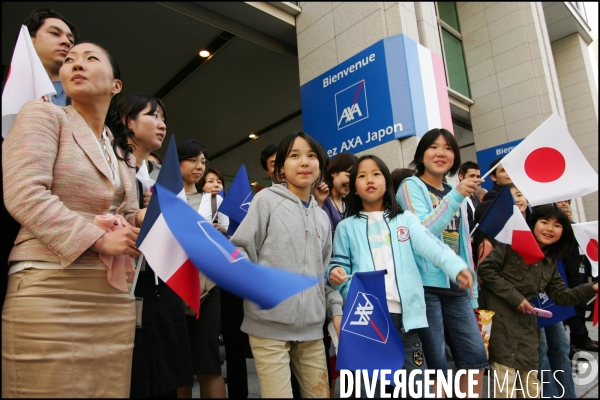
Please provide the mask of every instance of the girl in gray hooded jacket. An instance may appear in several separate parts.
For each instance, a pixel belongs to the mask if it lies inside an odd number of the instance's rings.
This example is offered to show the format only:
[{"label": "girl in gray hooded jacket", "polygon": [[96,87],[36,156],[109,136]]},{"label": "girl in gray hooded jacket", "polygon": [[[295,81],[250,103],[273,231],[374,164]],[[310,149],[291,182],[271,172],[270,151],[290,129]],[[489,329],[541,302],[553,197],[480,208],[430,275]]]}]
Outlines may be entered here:
[{"label": "girl in gray hooded jacket", "polygon": [[[262,190],[254,198],[247,215],[232,238],[232,242],[246,253],[252,262],[276,267],[310,276],[323,277],[331,257],[332,243],[329,219],[311,194],[312,185],[318,181],[324,169],[325,161],[317,142],[306,133],[298,132],[285,137],[280,144],[276,157],[275,177],[283,176],[284,182]],[[292,397],[290,378],[292,368],[299,383],[302,397],[328,397],[329,390],[325,351],[323,341],[323,326],[327,312],[339,334],[342,311],[342,300],[340,294],[321,280],[319,284],[286,300],[270,310],[260,310],[257,305],[247,300],[244,301],[244,319],[241,329],[248,333],[263,397]]]}]

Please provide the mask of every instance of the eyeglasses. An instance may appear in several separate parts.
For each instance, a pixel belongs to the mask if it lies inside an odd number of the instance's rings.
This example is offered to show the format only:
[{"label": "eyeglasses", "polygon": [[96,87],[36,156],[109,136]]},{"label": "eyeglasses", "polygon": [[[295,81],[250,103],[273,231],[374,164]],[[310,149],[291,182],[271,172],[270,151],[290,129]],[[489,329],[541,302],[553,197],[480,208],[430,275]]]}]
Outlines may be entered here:
[{"label": "eyeglasses", "polygon": [[208,166],[210,163],[210,161],[206,159],[201,159],[197,157],[192,157],[184,160],[191,162],[195,164],[201,164],[204,166]]}]

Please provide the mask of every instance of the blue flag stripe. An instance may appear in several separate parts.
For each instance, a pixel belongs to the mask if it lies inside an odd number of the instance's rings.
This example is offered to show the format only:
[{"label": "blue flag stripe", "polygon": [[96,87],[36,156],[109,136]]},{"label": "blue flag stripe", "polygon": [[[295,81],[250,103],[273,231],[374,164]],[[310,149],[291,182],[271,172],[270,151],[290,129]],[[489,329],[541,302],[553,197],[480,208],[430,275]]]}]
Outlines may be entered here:
[{"label": "blue flag stripe", "polygon": [[493,238],[502,230],[507,222],[513,214],[513,206],[516,204],[508,187],[504,186],[500,191],[486,212],[481,219],[479,223],[478,229],[487,234]]},{"label": "blue flag stripe", "polygon": [[[157,179],[157,183],[176,194],[180,193],[183,189],[183,183],[179,166],[179,162],[176,149],[175,139],[174,135],[171,135],[165,158]],[[156,196],[152,196],[136,243],[136,246],[139,247],[143,241],[161,212]]]}]

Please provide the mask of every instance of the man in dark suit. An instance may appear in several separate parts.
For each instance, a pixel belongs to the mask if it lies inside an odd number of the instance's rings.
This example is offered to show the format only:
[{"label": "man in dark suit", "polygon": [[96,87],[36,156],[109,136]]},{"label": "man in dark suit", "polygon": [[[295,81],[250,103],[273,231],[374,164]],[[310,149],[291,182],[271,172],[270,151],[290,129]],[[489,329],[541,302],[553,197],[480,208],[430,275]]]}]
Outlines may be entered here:
[{"label": "man in dark suit", "polygon": [[[502,187],[513,182],[504,168],[500,163],[490,174],[490,178],[494,183],[492,189],[486,193],[483,199],[483,202],[495,199]],[[489,169],[493,168],[501,161],[504,156],[503,156],[496,159],[490,164]]]},{"label": "man in dark suit", "polygon": [[[461,164],[459,168],[458,176],[459,182],[466,178],[480,178],[480,168],[478,164],[472,161],[466,161],[465,163]],[[473,194],[466,198],[468,205],[467,209],[468,213],[468,218],[469,230],[472,231],[475,225],[474,216],[475,210],[480,203],[479,199]]]}]

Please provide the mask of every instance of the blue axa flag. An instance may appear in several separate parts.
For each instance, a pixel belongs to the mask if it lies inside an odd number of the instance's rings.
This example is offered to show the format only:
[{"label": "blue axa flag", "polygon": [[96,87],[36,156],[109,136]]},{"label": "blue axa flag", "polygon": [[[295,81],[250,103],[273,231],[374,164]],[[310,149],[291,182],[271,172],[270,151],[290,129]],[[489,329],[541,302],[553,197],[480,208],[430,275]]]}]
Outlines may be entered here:
[{"label": "blue axa flag", "polygon": [[[573,306],[560,306],[555,304],[546,293],[540,293],[537,298],[534,298],[531,302],[532,306],[552,312],[552,317],[549,318],[537,317],[538,327],[541,328],[561,322],[575,315],[575,310]],[[567,287],[569,287],[562,261],[558,260],[557,263],[557,268]]]},{"label": "blue axa flag", "polygon": [[219,207],[219,211],[230,218],[230,223],[227,234],[232,236],[247,214],[251,202],[253,198],[252,190],[249,181],[246,169],[244,164],[242,164],[231,185],[226,196]]},{"label": "blue axa flag", "polygon": [[352,275],[352,279],[344,307],[339,343],[336,370],[369,370],[369,376],[373,376],[373,370],[389,369],[395,371],[403,367],[405,358],[403,344],[391,318],[387,305],[384,277],[385,271],[375,271],[371,272],[357,272]]},{"label": "blue axa flag", "polygon": [[155,194],[158,198],[160,209],[169,230],[183,249],[195,267],[222,288],[236,295],[254,302],[262,309],[269,309],[274,307],[284,300],[318,283],[319,279],[298,274],[276,268],[254,264],[206,220],[185,202],[159,184],[156,184]]}]

